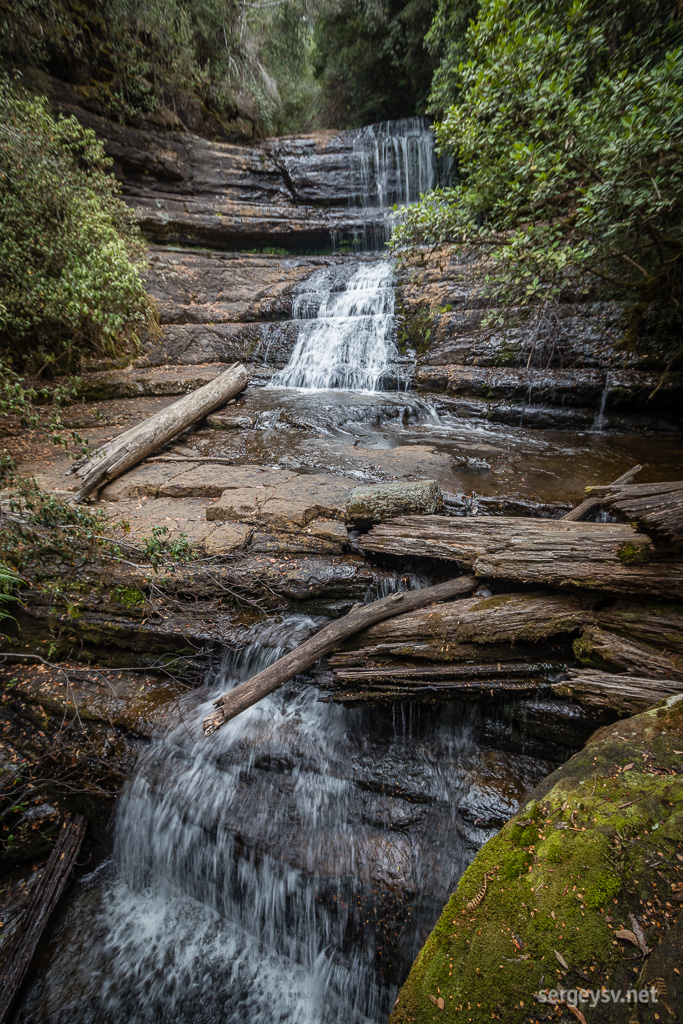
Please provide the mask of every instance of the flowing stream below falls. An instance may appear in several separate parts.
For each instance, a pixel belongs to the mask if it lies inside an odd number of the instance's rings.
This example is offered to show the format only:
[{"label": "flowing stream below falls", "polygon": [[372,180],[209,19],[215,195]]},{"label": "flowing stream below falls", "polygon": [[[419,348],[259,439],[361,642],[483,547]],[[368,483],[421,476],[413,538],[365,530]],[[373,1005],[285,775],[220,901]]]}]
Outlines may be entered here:
[{"label": "flowing stream below falls", "polygon": [[[13,1022],[19,1024],[377,1024],[385,1019],[414,957],[467,863],[553,766],[543,759],[479,745],[474,738],[472,712],[459,705],[350,709],[322,701],[315,687],[294,682],[204,740],[199,723],[218,693],[255,673],[307,637],[318,620],[293,616],[252,626],[253,642],[214,671],[206,686],[179,702],[174,725],[146,746],[116,808],[111,856],[79,881],[56,923]],[[450,489],[439,467],[461,457],[463,472],[477,473],[515,452],[528,468],[528,488],[550,500],[566,493],[569,474],[585,480],[587,454],[599,450],[610,467],[620,442],[473,425],[448,416],[409,390],[411,361],[397,350],[392,263],[366,254],[317,270],[299,289],[292,312],[301,325],[290,363],[261,387],[251,387],[239,404],[254,420],[249,431],[215,432],[202,451],[239,461],[336,472],[363,480],[405,475],[433,476]],[[409,200],[436,181],[431,143],[421,122],[410,123],[403,133],[379,125],[360,134],[358,147],[369,204]]]}]

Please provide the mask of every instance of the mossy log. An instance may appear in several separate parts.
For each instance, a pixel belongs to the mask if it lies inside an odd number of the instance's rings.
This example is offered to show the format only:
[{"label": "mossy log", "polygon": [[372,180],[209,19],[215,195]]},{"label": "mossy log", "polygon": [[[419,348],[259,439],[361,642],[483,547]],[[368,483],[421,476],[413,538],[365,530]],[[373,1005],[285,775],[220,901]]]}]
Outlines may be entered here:
[{"label": "mossy log", "polygon": [[248,380],[247,372],[243,364],[235,363],[207,384],[197,389],[166,408],[126,431],[98,449],[87,461],[78,465],[75,471],[83,482],[73,498],[74,503],[81,502],[91,493],[123,473],[209,413],[220,407],[246,387]]},{"label": "mossy log", "polygon": [[669,696],[683,694],[683,682],[679,679],[668,679],[620,674],[588,669],[569,669],[567,681],[550,684],[552,689],[558,696],[573,699],[584,705],[611,709],[621,714],[631,714],[643,711]]},{"label": "mossy log", "polygon": [[[561,518],[567,521],[579,521],[586,518],[590,513],[595,511],[601,507],[602,501],[600,497],[595,497],[591,496],[586,498],[580,504],[563,515]],[[608,486],[613,487],[629,483],[642,469],[642,465],[636,465],[617,478]]]},{"label": "mossy log", "polygon": [[507,517],[446,518],[438,516],[406,516],[376,525],[360,541],[362,549],[370,553],[428,557],[454,561],[464,569],[481,576],[561,587],[581,587],[619,594],[636,594],[640,596],[677,596],[683,594],[683,560],[657,559],[652,543],[628,525],[619,523],[592,523]]},{"label": "mossy log", "polygon": [[586,666],[610,671],[625,672],[634,675],[646,675],[658,678],[683,680],[683,658],[657,648],[644,645],[622,636],[604,630],[597,626],[589,626],[574,643],[573,648],[576,659]]},{"label": "mossy log", "polygon": [[683,481],[669,484],[631,486],[615,491],[611,491],[601,500],[604,507],[651,535],[662,545],[677,548],[683,545]]},{"label": "mossy log", "polygon": [[555,594],[543,592],[465,598],[457,602],[432,605],[371,626],[348,641],[344,651],[330,660],[333,665],[350,664],[352,658],[363,663],[369,658],[387,656],[422,658],[437,662],[454,662],[468,659],[493,660],[491,647],[497,646],[494,657],[539,659],[533,656],[531,645],[543,644],[555,637],[570,634],[592,622],[594,609],[598,599],[591,594]]}]

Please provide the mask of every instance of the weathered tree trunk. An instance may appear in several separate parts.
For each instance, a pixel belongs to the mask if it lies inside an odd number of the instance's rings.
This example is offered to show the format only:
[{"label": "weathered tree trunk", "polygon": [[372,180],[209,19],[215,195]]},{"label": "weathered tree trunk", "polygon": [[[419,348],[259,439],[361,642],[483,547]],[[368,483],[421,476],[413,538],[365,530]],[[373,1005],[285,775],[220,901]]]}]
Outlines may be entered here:
[{"label": "weathered tree trunk", "polygon": [[201,387],[122,434],[97,450],[89,460],[77,468],[76,473],[84,481],[73,498],[73,502],[80,502],[89,494],[126,471],[191,425],[225,403],[230,398],[246,387],[248,376],[244,365],[235,363],[209,383]]},{"label": "weathered tree trunk", "polygon": [[609,671],[624,672],[635,675],[646,674],[654,678],[675,679],[683,680],[683,657],[635,642],[631,639],[607,632],[596,626],[591,626],[584,631],[581,637],[574,642],[574,652],[578,660],[586,665],[605,669]]},{"label": "weathered tree trunk", "polygon": [[310,667],[350,635],[384,619],[430,604],[470,593],[477,584],[472,577],[461,577],[426,589],[396,593],[370,604],[355,606],[349,614],[329,624],[294,650],[269,667],[214,702],[215,710],[203,719],[203,730],[207,736],[298,674]]},{"label": "weathered tree trunk", "polygon": [[42,875],[34,888],[15,943],[4,959],[0,980],[0,1024],[4,1024],[9,1018],[11,1008],[48,920],[57,904],[79,852],[85,832],[85,819],[81,814],[65,819]]},{"label": "weathered tree trunk", "polygon": [[450,519],[437,516],[410,516],[397,518],[374,527],[361,540],[363,550],[375,553],[438,558],[457,562],[462,568],[481,576],[561,587],[582,587],[615,593],[671,597],[683,594],[683,561],[675,559],[652,561],[656,553],[649,539],[626,524],[580,522],[509,517],[477,517]]},{"label": "weathered tree trunk", "polygon": [[454,696],[504,695],[507,691],[516,694],[537,692],[541,683],[552,673],[567,670],[564,663],[521,662],[466,664],[397,667],[393,666],[373,667],[362,666],[334,668],[317,673],[316,678],[320,687],[334,689],[336,700],[360,696],[370,699],[374,696],[444,696],[450,699]]},{"label": "weathered tree trunk", "polygon": [[512,660],[522,658],[539,661],[545,652],[537,646],[579,630],[592,622],[598,598],[591,595],[559,594],[536,592],[506,594],[489,598],[471,597],[452,603],[437,604],[377,623],[359,633],[346,645],[348,649],[335,655],[329,662],[334,665],[364,664],[369,658],[386,656],[427,659],[436,662]]},{"label": "weathered tree trunk", "polygon": [[655,538],[657,542],[667,547],[678,548],[683,545],[683,481],[674,484],[662,485],[650,485],[650,490],[644,485],[629,487],[609,493],[602,499],[602,504],[616,515],[624,518]]},{"label": "weathered tree trunk", "polygon": [[[561,519],[569,521],[579,521],[585,518],[587,515],[601,507],[602,502],[600,497],[587,497],[584,501],[564,515]],[[632,480],[643,467],[640,465],[636,465],[616,479],[608,487],[613,487],[626,484]],[[595,490],[595,488],[589,488],[591,495]]]},{"label": "weathered tree trunk", "polygon": [[683,693],[683,682],[676,680],[668,680],[619,674],[587,669],[569,669],[569,680],[550,685],[552,690],[559,696],[572,698],[585,705],[611,709],[623,714],[637,713],[674,694]]},{"label": "weathered tree trunk", "polygon": [[656,646],[677,654],[683,654],[683,604],[674,602],[637,601],[619,600],[608,605],[595,613],[595,619],[602,629],[627,637],[632,640],[648,645]]}]

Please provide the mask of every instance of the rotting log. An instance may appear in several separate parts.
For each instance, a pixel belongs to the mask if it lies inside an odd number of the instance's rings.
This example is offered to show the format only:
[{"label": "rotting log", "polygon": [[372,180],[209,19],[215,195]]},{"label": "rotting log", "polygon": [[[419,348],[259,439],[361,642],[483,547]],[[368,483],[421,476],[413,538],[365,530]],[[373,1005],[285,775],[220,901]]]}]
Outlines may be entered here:
[{"label": "rotting log", "polygon": [[683,693],[683,681],[628,675],[588,669],[569,669],[566,681],[551,684],[551,688],[556,695],[573,699],[584,705],[610,709],[626,715],[641,712],[669,696]]},{"label": "rotting log", "polygon": [[345,616],[330,623],[294,650],[264,670],[215,701],[214,710],[205,717],[202,724],[205,735],[210,735],[224,724],[274,691],[298,674],[309,668],[351,635],[375,623],[408,611],[470,593],[478,583],[471,577],[459,577],[438,585],[419,590],[399,592],[367,605],[357,605]]},{"label": "rotting log", "polygon": [[462,599],[455,603],[434,604],[375,624],[353,636],[343,650],[329,659],[332,666],[356,663],[364,664],[369,658],[388,656],[425,659],[440,663],[480,659],[485,661],[518,659],[541,660],[532,651],[532,647],[581,630],[592,622],[599,597],[589,594],[561,594],[545,592],[503,594],[487,598],[476,596]]},{"label": "rotting log", "polygon": [[[592,512],[600,508],[602,504],[601,498],[592,496],[586,498],[577,506],[561,517],[565,521],[579,521],[583,519]],[[629,483],[642,469],[642,465],[636,465],[614,480],[608,487],[613,487]],[[587,489],[592,494],[594,489]]]},{"label": "rotting log", "polygon": [[376,525],[360,541],[361,550],[373,553],[436,558],[456,562],[465,571],[474,571],[475,575],[564,588],[571,587],[589,588],[616,594],[635,594],[641,596],[669,597],[683,595],[683,562],[679,559],[658,559],[650,540],[626,524],[580,522],[512,517],[447,518],[438,516],[406,516]]},{"label": "rotting log", "polygon": [[609,604],[595,612],[596,623],[604,630],[628,637],[633,640],[644,644],[661,648],[668,652],[683,655],[683,603],[673,602],[620,600]]},{"label": "rotting log", "polygon": [[82,501],[91,493],[128,470],[193,424],[222,405],[246,387],[248,380],[246,368],[241,364],[235,363],[209,383],[199,388],[120,435],[101,447],[84,463],[74,471],[83,481],[72,499],[76,503]]},{"label": "rotting log", "polygon": [[85,819],[82,815],[66,816],[41,877],[35,885],[21,923],[21,929],[12,947],[4,957],[0,980],[0,1024],[4,1024],[9,1019],[12,1006],[50,916],[58,903],[79,852],[85,832]]},{"label": "rotting log", "polygon": [[316,680],[321,689],[333,689],[339,698],[339,691],[344,691],[342,698],[357,696],[367,697],[392,695],[399,697],[444,696],[450,699],[454,696],[475,697],[484,695],[504,697],[507,692],[515,696],[536,693],[549,677],[566,671],[566,663],[520,662],[475,664],[429,665],[367,667],[363,666],[337,667],[316,673]]},{"label": "rotting log", "polygon": [[653,493],[634,494],[629,488],[608,495],[601,501],[605,508],[653,537],[657,543],[670,548],[679,548],[683,543],[683,482],[679,482],[676,486],[667,491],[658,490]]},{"label": "rotting log", "polygon": [[667,651],[644,645],[633,640],[604,630],[597,626],[589,626],[574,643],[573,648],[576,659],[586,666],[640,676],[645,675],[655,678],[683,680],[683,657],[674,655]]}]

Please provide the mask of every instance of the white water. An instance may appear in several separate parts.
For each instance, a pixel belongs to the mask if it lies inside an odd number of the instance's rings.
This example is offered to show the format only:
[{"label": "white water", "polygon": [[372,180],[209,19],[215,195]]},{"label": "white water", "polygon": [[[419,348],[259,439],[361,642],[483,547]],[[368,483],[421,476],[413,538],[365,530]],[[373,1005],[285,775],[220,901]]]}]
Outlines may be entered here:
[{"label": "white water", "polygon": [[296,344],[287,366],[274,377],[273,384],[277,386],[316,389],[339,388],[376,391],[388,367],[400,357],[394,341],[395,325],[394,313],[395,303],[392,263],[386,259],[375,262],[361,262],[350,277],[347,266],[335,266],[318,271],[309,279],[293,303],[293,319],[302,320]]},{"label": "white water", "polygon": [[365,127],[358,132],[354,140],[354,152],[360,167],[363,206],[391,207],[395,204],[401,206],[417,201],[421,194],[434,188],[438,182],[434,146],[434,136],[426,119],[416,117],[395,121],[384,122]]},{"label": "white water", "polygon": [[[274,1024],[365,1024],[385,1018],[396,993],[396,987],[468,858],[454,812],[468,784],[462,762],[474,750],[466,727],[441,712],[438,721],[421,736],[404,716],[384,730],[369,727],[362,714],[318,701],[315,689],[269,697],[207,740],[199,736],[199,721],[211,704],[188,699],[181,710],[183,722],[144,752],[118,809],[113,862],[84,888],[54,936],[48,966],[33,985],[17,1017],[24,1024]],[[270,664],[283,650],[253,644],[214,693]],[[272,627],[272,633],[292,644],[308,633],[313,620],[298,617]]]}]

